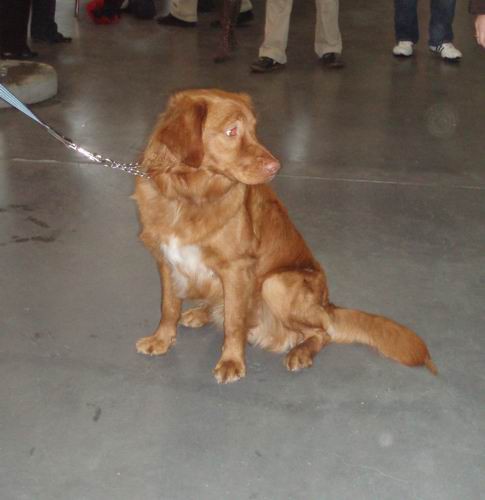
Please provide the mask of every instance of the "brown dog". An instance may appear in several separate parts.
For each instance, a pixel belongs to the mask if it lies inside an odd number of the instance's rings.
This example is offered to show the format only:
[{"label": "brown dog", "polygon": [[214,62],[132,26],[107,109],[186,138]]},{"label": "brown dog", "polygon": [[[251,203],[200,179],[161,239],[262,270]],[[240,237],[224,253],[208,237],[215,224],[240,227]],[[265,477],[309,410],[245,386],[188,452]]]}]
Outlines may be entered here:
[{"label": "brown dog", "polygon": [[[152,355],[164,355],[176,339],[177,324],[196,328],[212,321],[224,326],[223,353],[213,372],[219,384],[236,381],[245,375],[245,352],[246,342],[277,352],[288,351],[285,362],[288,369],[294,371],[311,366],[313,358],[329,342],[346,343],[359,342],[372,346],[384,355],[408,366],[425,365],[431,372],[437,373],[425,343],[409,329],[383,317],[338,307],[330,304],[324,272],[289,219],[287,212],[267,183],[272,180],[280,167],[278,160],[257,141],[255,129],[256,121],[249,96],[214,90],[193,90],[178,93],[171,98],[167,109],[157,124],[142,158],[142,164],[151,179],[138,179],[134,196],[138,203],[142,229],[140,237],[157,260],[163,289],[162,314],[159,326],[152,336],[137,341],[137,352]],[[197,306],[182,313],[183,299],[199,301]]]}]

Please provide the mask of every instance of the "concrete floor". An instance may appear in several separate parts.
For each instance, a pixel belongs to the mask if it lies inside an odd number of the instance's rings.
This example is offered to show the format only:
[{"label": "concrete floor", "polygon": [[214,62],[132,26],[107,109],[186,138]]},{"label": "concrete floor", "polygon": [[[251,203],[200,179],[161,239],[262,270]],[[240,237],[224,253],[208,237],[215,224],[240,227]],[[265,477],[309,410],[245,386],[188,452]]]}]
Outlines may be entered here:
[{"label": "concrete floor", "polygon": [[[414,328],[427,342],[441,375],[397,365],[360,346],[330,346],[318,357],[312,369],[297,375],[287,373],[279,356],[249,347],[247,379],[229,386],[218,386],[211,374],[221,346],[221,335],[212,326],[197,332],[183,328],[176,347],[164,358],[146,358],[134,352],[136,338],[149,334],[158,322],[159,283],[153,260],[137,240],[138,224],[134,205],[128,198],[134,184],[130,176],[86,164],[15,110],[0,110],[0,436],[0,499],[71,500],[168,500],[485,499],[485,342],[484,338],[485,102],[485,52],[475,46],[465,1],[458,4],[455,25],[456,43],[465,55],[460,65],[448,65],[428,54],[424,39],[414,60],[393,59],[392,3],[382,0],[372,3],[361,0],[343,5],[341,19],[347,67],[339,72],[324,72],[312,53],[313,5],[296,2],[286,71],[275,75],[249,75],[248,63],[256,57],[262,31],[263,2],[256,3],[256,23],[240,31],[241,48],[237,59],[221,66],[211,62],[217,38],[204,14],[197,30],[162,29],[155,23],[125,18],[117,26],[94,26],[84,15],[74,21],[71,2],[58,2],[60,30],[75,37],[71,46],[36,47],[59,74],[59,96],[33,108],[40,117],[88,148],[127,162],[136,158],[169,94],[177,88],[213,87],[250,92],[257,106],[262,141],[281,159],[284,168],[274,184],[296,223],[327,270],[333,300],[339,304],[385,314]],[[427,2],[422,2],[423,27],[427,18]]]}]

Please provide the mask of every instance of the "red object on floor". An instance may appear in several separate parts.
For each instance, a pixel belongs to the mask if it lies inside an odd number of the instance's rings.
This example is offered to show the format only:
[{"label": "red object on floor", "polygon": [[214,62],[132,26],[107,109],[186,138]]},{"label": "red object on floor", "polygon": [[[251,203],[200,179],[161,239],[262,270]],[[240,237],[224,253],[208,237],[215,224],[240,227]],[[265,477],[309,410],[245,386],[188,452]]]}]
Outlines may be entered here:
[{"label": "red object on floor", "polygon": [[120,19],[119,8],[117,9],[113,8],[113,6],[105,4],[105,0],[92,0],[86,5],[86,9],[89,15],[95,24],[99,24],[104,25],[117,23]]}]

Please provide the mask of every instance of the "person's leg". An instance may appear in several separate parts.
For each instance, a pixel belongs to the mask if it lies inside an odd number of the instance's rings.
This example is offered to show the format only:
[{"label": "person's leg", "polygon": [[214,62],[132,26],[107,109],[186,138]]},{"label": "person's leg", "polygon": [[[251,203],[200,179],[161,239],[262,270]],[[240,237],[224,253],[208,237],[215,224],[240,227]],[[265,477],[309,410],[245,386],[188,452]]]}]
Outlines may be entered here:
[{"label": "person's leg", "polygon": [[57,25],[55,22],[56,0],[32,0],[32,6],[31,25],[30,29],[32,38],[45,39],[54,37],[57,32]]},{"label": "person's leg", "polygon": [[15,55],[38,55],[31,52],[27,43],[27,36],[30,7],[30,0],[14,0],[10,1],[4,1],[0,2],[0,48],[2,56]]},{"label": "person's leg", "polygon": [[172,0],[170,10],[170,14],[174,17],[178,19],[186,22],[193,23],[197,22],[197,0]]},{"label": "person's leg", "polygon": [[242,13],[247,12],[252,10],[253,8],[252,2],[249,0],[242,0],[240,12]]},{"label": "person's leg", "polygon": [[394,0],[394,7],[395,9],[394,16],[395,34],[397,42],[402,41],[409,41],[413,43],[417,43],[419,36],[419,31],[417,11],[417,0]]},{"label": "person's leg", "polygon": [[454,17],[456,0],[431,0],[431,13],[429,31],[429,47],[431,51],[437,54],[443,59],[450,62],[456,62],[461,59],[462,53],[456,48],[452,42],[453,38],[452,22]]},{"label": "person's leg", "polygon": [[43,41],[51,43],[60,43],[71,42],[71,37],[66,37],[58,31],[58,27],[55,21],[56,5],[56,0],[32,0],[32,4],[31,27],[30,26],[31,37],[36,41]]},{"label": "person's leg", "polygon": [[293,0],[267,0],[266,7],[265,29],[264,40],[259,51],[259,56],[270,58],[281,64],[285,64],[287,60],[286,53],[288,38],[290,17],[293,3]]},{"label": "person's leg", "polygon": [[342,41],[340,32],[338,19],[339,15],[339,0],[316,0],[316,17],[315,40],[314,48],[317,55],[321,57],[325,54],[331,53],[340,54],[342,51]]},{"label": "person's leg", "polygon": [[220,10],[219,15],[222,31],[220,39],[220,46],[217,53],[214,58],[214,61],[218,63],[222,62],[228,59],[233,51],[237,48],[237,41],[235,33],[235,29],[238,17],[240,14],[241,0],[225,0],[220,3]]},{"label": "person's leg", "polygon": [[453,22],[455,10],[456,0],[431,0],[431,12],[429,28],[429,46],[438,46],[444,43],[453,42],[453,37],[452,22]]}]

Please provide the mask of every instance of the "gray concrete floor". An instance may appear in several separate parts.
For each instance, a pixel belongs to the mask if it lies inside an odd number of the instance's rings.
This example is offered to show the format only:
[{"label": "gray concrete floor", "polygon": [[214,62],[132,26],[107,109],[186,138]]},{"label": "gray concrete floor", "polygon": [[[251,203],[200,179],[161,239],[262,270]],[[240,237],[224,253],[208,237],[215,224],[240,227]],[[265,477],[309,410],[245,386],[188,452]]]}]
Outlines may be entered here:
[{"label": "gray concrete floor", "polygon": [[[329,346],[317,359],[312,369],[298,375],[286,373],[281,357],[249,347],[247,379],[229,386],[217,386],[211,373],[221,347],[221,334],[211,327],[198,331],[182,329],[176,348],[163,358],[147,358],[135,353],[135,340],[150,333],[158,321],[159,284],[154,262],[137,240],[138,225],[134,204],[128,198],[134,185],[131,177],[86,164],[15,110],[0,111],[0,405],[0,496],[2,500],[295,499],[485,499],[484,189],[485,53],[475,46],[465,2],[458,3],[455,25],[456,43],[465,55],[460,65],[448,65],[428,54],[424,36],[415,59],[400,61],[390,55],[393,42],[391,1],[343,3],[341,19],[347,67],[340,72],[324,72],[312,52],[313,4],[295,2],[287,70],[275,75],[249,75],[248,63],[256,57],[262,31],[263,5],[257,2],[254,26],[240,30],[241,49],[236,59],[222,66],[211,63],[217,38],[204,14],[196,30],[162,29],[155,23],[125,18],[117,26],[94,26],[83,12],[79,21],[73,19],[71,2],[58,2],[60,29],[75,38],[71,46],[35,46],[59,72],[59,96],[33,108],[40,117],[88,148],[124,161],[135,160],[169,94],[177,88],[213,87],[250,92],[257,106],[262,141],[281,159],[284,168],[273,185],[328,273],[332,298],[338,304],[385,314],[411,326],[427,341],[441,375],[399,366],[360,346]],[[422,27],[427,23],[427,4],[422,1]]]}]

